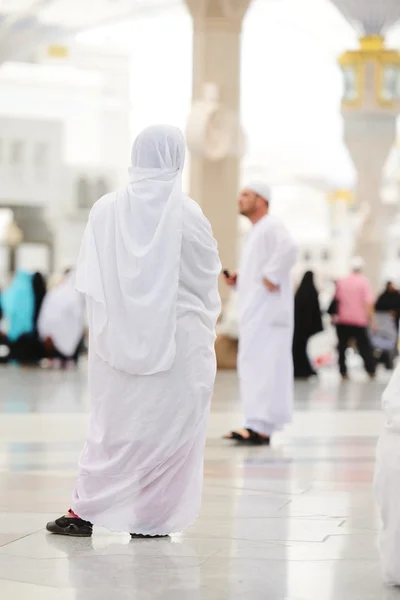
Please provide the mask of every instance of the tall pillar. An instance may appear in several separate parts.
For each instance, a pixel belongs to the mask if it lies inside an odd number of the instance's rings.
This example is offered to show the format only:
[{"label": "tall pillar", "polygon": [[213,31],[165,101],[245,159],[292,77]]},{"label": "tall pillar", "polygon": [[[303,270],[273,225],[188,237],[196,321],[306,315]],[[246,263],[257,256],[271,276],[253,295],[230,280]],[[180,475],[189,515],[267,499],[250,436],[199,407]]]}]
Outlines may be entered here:
[{"label": "tall pillar", "polygon": [[342,109],[344,120],[344,138],[356,168],[358,177],[356,192],[356,200],[359,205],[367,203],[369,211],[357,239],[356,252],[364,257],[366,264],[366,271],[376,288],[380,285],[385,239],[385,212],[381,197],[381,190],[383,169],[396,136],[396,122],[400,107],[399,87],[400,67],[400,53],[385,48],[383,38],[377,35],[371,35],[360,39],[360,50],[347,52],[340,59],[345,81]]},{"label": "tall pillar", "polygon": [[[203,102],[206,85],[213,84],[218,97],[218,105],[239,120],[240,108],[240,68],[241,32],[243,18],[252,0],[185,0],[193,17],[194,42],[193,55],[193,103]],[[191,196],[198,201],[212,225],[214,234],[218,240],[221,260],[225,268],[234,269],[236,265],[237,223],[237,202],[240,168],[240,153],[237,148],[229,147],[226,153],[216,157],[211,157],[200,151],[191,153]],[[216,112],[204,126],[203,137],[207,137],[210,144],[220,144],[226,122]],[[226,285],[220,292],[227,294]]]},{"label": "tall pillar", "polygon": [[382,174],[390,151],[395,141],[396,135],[396,119],[390,115],[386,117],[380,116],[375,118],[371,115],[361,115],[346,119],[345,132],[345,140],[358,174],[358,179],[356,189],[356,195],[359,202],[368,203],[368,213],[358,236],[356,246],[356,254],[363,256],[366,263],[366,272],[371,279],[376,289],[380,287],[385,245],[385,228],[387,224],[385,217],[386,211],[381,199]]},{"label": "tall pillar", "polygon": [[354,237],[355,230],[352,226],[351,212],[351,206],[354,201],[354,196],[349,190],[339,190],[328,195],[331,206],[331,237],[332,235],[331,275],[335,280],[348,274],[349,261],[353,253]]}]

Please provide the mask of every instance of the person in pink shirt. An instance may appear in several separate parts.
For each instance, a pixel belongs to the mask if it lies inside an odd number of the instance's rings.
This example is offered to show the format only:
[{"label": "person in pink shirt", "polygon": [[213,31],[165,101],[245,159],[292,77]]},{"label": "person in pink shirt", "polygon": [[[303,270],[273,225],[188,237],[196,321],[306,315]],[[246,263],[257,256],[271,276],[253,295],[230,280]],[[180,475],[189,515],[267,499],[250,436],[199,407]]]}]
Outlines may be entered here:
[{"label": "person in pink shirt", "polygon": [[371,378],[375,377],[376,365],[370,340],[368,328],[373,318],[375,300],[371,284],[367,277],[362,274],[364,263],[362,257],[355,257],[352,262],[352,273],[337,282],[335,299],[337,303],[337,314],[335,320],[339,345],[339,367],[343,380],[348,378],[346,362],[346,351],[351,340],[355,340],[359,352],[363,360],[365,369]]}]

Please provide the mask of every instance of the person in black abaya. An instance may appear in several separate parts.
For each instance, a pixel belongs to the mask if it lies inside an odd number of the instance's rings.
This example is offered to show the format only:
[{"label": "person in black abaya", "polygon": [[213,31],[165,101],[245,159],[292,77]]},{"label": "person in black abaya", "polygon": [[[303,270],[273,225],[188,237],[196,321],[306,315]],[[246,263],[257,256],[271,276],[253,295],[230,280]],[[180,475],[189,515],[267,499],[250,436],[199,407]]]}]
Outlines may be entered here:
[{"label": "person in black abaya", "polygon": [[[4,364],[8,362],[9,356],[9,346],[7,337],[2,331],[0,327],[0,364]],[[1,288],[0,290],[0,325],[3,318],[3,310],[1,304]]]},{"label": "person in black abaya", "polygon": [[37,333],[37,323],[40,312],[47,289],[46,286],[46,282],[43,276],[40,272],[34,273],[32,282],[34,295],[35,299],[35,313],[34,317],[35,329]]},{"label": "person in black abaya", "polygon": [[377,299],[375,309],[378,312],[387,312],[391,313],[397,324],[400,314],[400,293],[395,287],[393,283],[390,281],[386,283],[385,289]]},{"label": "person in black abaya", "polygon": [[306,379],[317,374],[316,373],[310,362],[307,352],[307,345],[310,338],[323,330],[322,318],[319,304],[318,293],[314,283],[314,273],[309,270],[304,276],[299,286],[295,296],[295,321],[293,347],[294,374],[296,379]]},{"label": "person in black abaya", "polygon": [[383,363],[388,370],[392,370],[397,351],[397,344],[399,327],[400,307],[400,293],[390,281],[386,285],[385,290],[378,298],[375,305],[375,326],[371,336],[373,346],[379,362]]}]

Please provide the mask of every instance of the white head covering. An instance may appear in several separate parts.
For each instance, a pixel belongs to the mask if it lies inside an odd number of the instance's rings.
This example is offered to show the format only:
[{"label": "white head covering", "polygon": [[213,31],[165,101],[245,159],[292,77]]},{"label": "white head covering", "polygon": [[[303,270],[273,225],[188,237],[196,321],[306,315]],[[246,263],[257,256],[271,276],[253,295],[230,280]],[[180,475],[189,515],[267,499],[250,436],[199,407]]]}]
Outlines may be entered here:
[{"label": "white head covering", "polygon": [[260,181],[252,181],[245,186],[246,188],[251,190],[265,200],[269,202],[270,202],[271,198],[271,190],[269,186],[264,182]]},{"label": "white head covering", "polygon": [[181,176],[185,158],[185,142],[182,132],[177,128],[162,125],[146,128],[136,139],[133,146],[130,173],[131,182],[126,189],[106,196],[93,207],[85,234],[77,269],[77,288],[88,296],[89,322],[96,352],[102,359],[116,369],[132,374],[145,375],[167,370],[171,367],[175,357],[176,308],[182,239],[184,196],[182,190]]},{"label": "white head covering", "polygon": [[81,297],[74,288],[75,277],[75,273],[71,271],[62,281],[62,282],[46,294],[40,312],[38,322],[38,331],[40,337],[43,341],[51,337],[54,346],[60,353],[67,357],[73,356],[83,335],[84,329],[84,304]]},{"label": "white head covering", "polygon": [[352,258],[350,262],[350,266],[352,271],[362,271],[365,266],[365,260],[360,256],[356,256]]}]

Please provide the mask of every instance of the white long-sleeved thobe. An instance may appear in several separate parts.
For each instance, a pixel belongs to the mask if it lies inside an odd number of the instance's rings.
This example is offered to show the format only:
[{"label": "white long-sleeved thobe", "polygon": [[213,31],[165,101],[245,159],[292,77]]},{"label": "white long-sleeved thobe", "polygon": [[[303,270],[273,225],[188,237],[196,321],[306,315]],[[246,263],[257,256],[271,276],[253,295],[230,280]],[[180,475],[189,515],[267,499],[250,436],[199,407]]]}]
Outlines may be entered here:
[{"label": "white long-sleeved thobe", "polygon": [[[296,259],[296,249],[294,241],[281,220],[274,216],[267,215],[254,225],[248,236],[242,256],[238,278],[239,342],[238,370],[245,422],[244,426],[267,436],[291,421],[293,396],[293,374],[292,351],[293,325],[293,295],[291,277],[291,271]],[[268,291],[264,283],[264,277],[279,286],[279,291],[273,293]]]}]

